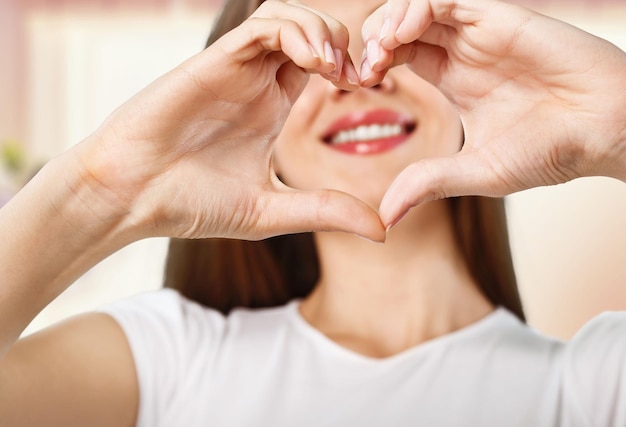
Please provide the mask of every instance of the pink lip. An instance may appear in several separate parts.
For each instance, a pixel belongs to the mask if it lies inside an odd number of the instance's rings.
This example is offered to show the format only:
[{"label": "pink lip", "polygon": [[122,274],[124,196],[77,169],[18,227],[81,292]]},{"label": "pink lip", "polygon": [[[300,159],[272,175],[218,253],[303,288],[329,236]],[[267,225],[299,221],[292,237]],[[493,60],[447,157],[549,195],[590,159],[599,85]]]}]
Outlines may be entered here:
[{"label": "pink lip", "polygon": [[[322,139],[329,147],[338,151],[349,154],[357,154],[361,155],[370,154],[376,154],[388,151],[405,142],[416,128],[416,122],[412,118],[405,114],[396,111],[384,109],[361,111],[346,115],[333,122],[324,133]],[[333,136],[338,132],[349,129],[355,129],[361,126],[373,125],[374,124],[384,125],[388,124],[393,125],[399,124],[404,128],[404,132],[399,135],[378,139],[350,142],[335,144],[331,142]]]}]

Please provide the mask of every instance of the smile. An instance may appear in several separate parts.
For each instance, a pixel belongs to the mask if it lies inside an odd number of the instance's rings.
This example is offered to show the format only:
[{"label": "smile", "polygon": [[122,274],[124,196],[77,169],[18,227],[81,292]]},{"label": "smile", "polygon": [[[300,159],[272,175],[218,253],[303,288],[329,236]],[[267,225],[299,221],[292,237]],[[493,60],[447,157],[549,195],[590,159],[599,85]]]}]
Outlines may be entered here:
[{"label": "smile", "polygon": [[406,141],[415,130],[417,126],[415,121],[403,114],[390,110],[375,110],[371,111],[354,113],[345,116],[334,122],[325,133],[322,139],[329,147],[348,154],[376,154],[390,150]]}]

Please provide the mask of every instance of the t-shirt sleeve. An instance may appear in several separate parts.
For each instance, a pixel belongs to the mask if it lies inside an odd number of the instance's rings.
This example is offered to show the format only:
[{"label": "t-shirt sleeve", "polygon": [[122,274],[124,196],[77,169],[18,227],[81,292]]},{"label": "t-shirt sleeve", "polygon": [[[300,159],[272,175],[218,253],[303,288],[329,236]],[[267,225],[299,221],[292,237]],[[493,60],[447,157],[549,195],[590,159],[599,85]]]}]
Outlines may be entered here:
[{"label": "t-shirt sleeve", "polygon": [[599,315],[583,327],[567,345],[564,356],[563,400],[566,405],[562,425],[601,427],[626,426],[626,313],[611,312]]},{"label": "t-shirt sleeve", "polygon": [[206,366],[214,355],[224,328],[224,318],[220,313],[205,308],[180,296],[176,291],[166,289],[154,292],[149,292],[103,307],[100,311],[112,316],[120,325],[126,334],[135,362],[139,386],[139,410],[136,426],[141,427],[151,427],[183,425],[185,414],[192,416],[187,407],[193,399],[189,394],[199,382],[206,371]]}]

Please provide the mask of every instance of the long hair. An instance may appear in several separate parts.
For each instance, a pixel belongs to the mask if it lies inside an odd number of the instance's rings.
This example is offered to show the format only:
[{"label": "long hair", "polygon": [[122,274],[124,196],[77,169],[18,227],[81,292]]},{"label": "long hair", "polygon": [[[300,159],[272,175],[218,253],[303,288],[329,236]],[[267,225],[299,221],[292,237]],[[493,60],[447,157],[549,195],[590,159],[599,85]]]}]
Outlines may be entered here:
[{"label": "long hair", "polygon": [[[206,306],[227,313],[235,307],[268,307],[281,305],[295,298],[302,298],[309,294],[319,279],[319,267],[316,249],[311,232],[276,237],[260,241],[248,241],[225,239],[171,239],[167,258],[164,283],[166,287],[177,289],[181,294]],[[472,276],[485,296],[495,305],[507,308],[521,319],[525,320],[512,263],[503,199],[470,196],[449,199],[456,239]],[[207,46],[244,21],[263,0],[229,0],[216,21],[207,42]]]}]

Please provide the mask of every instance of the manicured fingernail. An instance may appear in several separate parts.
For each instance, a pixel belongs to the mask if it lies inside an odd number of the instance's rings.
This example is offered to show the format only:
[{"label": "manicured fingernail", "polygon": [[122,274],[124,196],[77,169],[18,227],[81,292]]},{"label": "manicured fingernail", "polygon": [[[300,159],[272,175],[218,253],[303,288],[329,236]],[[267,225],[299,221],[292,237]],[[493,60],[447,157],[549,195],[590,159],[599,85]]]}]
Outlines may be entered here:
[{"label": "manicured fingernail", "polygon": [[333,72],[330,74],[338,80],[341,78],[342,68],[343,70],[344,59],[342,51],[339,49],[334,49],[334,54],[337,66]]},{"label": "manicured fingernail", "polygon": [[325,58],[326,62],[332,64],[336,67],[337,65],[334,52],[332,46],[327,40],[324,44],[324,48]]},{"label": "manicured fingernail", "polygon": [[396,31],[395,34],[396,39],[399,40],[404,29],[405,25],[405,21],[403,21],[399,26]]},{"label": "manicured fingernail", "polygon": [[364,58],[361,65],[360,76],[360,82],[362,83],[366,81],[371,77],[371,73],[372,71],[367,57],[364,57]]},{"label": "manicured fingernail", "polygon": [[381,245],[382,244],[386,243],[385,242],[384,237],[383,240],[378,240],[368,237],[364,235],[358,234],[356,234],[354,235],[368,242]]},{"label": "manicured fingernail", "polygon": [[387,37],[390,29],[390,20],[389,18],[385,18],[385,19],[382,26],[379,38],[379,42],[380,41]]},{"label": "manicured fingernail", "polygon": [[308,44],[309,48],[311,53],[314,58],[321,59],[319,54],[315,48],[310,44]]},{"label": "manicured fingernail", "polygon": [[359,77],[354,66],[354,65],[349,57],[347,57],[343,68],[345,73],[346,78],[349,84],[357,86],[359,85]]},{"label": "manicured fingernail", "polygon": [[367,57],[371,66],[373,66],[379,61],[380,57],[380,53],[378,45],[374,40],[369,40],[367,44]]},{"label": "manicured fingernail", "polygon": [[396,218],[387,226],[386,231],[388,232],[405,216],[408,211],[405,211]]}]

